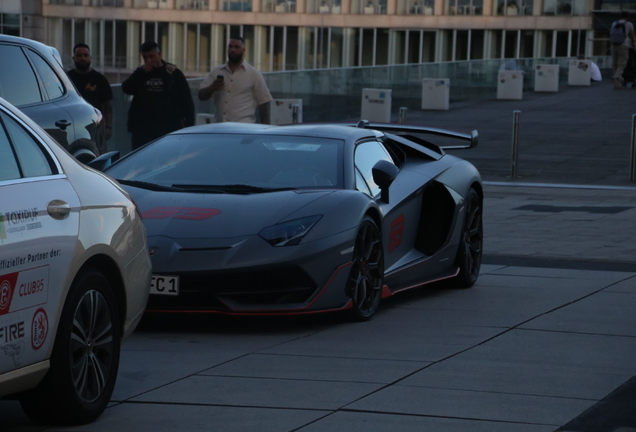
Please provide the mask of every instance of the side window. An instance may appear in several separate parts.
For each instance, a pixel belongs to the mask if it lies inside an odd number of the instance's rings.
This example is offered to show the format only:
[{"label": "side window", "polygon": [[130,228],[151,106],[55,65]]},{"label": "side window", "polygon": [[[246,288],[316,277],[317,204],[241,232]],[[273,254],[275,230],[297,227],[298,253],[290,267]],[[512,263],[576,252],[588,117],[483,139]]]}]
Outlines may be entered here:
[{"label": "side window", "polygon": [[355,170],[356,178],[356,189],[361,192],[371,195],[371,192],[368,187],[364,179],[360,173],[358,169]]},{"label": "side window", "polygon": [[385,160],[391,163],[394,163],[392,159],[383,146],[376,141],[370,141],[368,142],[363,142],[356,147],[355,158],[355,165],[371,190],[371,195],[375,196],[380,193],[380,189],[374,181],[373,179],[372,170],[373,166],[380,160]]},{"label": "side window", "polygon": [[0,121],[0,181],[2,181],[21,178],[17,162],[5,130]]},{"label": "side window", "polygon": [[49,175],[53,173],[49,159],[31,135],[23,128],[12,119],[2,112],[1,117],[9,137],[15,148],[24,177],[35,177]]},{"label": "side window", "polygon": [[27,58],[21,48],[16,46],[0,44],[0,85],[0,96],[4,98],[14,105],[19,106],[37,103],[42,101],[38,83],[34,72]]},{"label": "side window", "polygon": [[42,81],[49,98],[50,100],[56,99],[64,95],[65,91],[64,86],[55,72],[45,60],[37,54],[29,50],[28,53],[35,66]]}]

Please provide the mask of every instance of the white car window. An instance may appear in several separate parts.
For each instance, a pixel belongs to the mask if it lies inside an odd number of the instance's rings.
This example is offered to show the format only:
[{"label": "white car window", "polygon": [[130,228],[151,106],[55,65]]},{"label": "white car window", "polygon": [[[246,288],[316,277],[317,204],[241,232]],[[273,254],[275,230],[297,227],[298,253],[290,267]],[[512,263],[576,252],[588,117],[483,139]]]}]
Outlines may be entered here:
[{"label": "white car window", "polygon": [[20,165],[22,169],[22,175],[25,177],[34,177],[50,175],[53,173],[50,161],[34,139],[30,134],[13,120],[3,113],[0,117],[17,154]]},{"label": "white car window", "polygon": [[16,159],[5,129],[0,124],[0,181],[10,180],[20,178],[20,174]]},{"label": "white car window", "polygon": [[52,100],[63,96],[65,92],[65,88],[55,72],[45,60],[37,54],[29,50],[29,56],[33,62],[43,83],[44,88],[48,94],[48,98]]},{"label": "white car window", "polygon": [[42,102],[39,85],[32,67],[24,53],[20,47],[0,44],[0,80],[0,96],[6,99],[15,106],[21,106],[35,103]]}]

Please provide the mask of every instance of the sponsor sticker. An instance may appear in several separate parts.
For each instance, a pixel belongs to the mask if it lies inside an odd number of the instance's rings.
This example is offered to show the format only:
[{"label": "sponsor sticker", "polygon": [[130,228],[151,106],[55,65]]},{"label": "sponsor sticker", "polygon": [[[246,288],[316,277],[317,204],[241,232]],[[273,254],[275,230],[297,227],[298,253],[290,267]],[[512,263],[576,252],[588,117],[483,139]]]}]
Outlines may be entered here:
[{"label": "sponsor sticker", "polygon": [[41,308],[36,311],[33,317],[31,331],[31,341],[33,349],[36,350],[40,349],[44,343],[47,337],[49,328],[48,318],[45,310]]},{"label": "sponsor sticker", "polygon": [[48,296],[49,266],[48,265],[0,276],[0,316],[9,313],[44,304],[48,301]]},{"label": "sponsor sticker", "polygon": [[13,360],[15,368],[16,367],[20,366],[20,359],[24,351],[24,341],[18,341],[17,343],[13,343],[2,345],[0,347],[5,356],[11,357]]},{"label": "sponsor sticker", "polygon": [[1,213],[0,216],[0,240],[6,239],[6,231],[4,221],[4,217]]}]

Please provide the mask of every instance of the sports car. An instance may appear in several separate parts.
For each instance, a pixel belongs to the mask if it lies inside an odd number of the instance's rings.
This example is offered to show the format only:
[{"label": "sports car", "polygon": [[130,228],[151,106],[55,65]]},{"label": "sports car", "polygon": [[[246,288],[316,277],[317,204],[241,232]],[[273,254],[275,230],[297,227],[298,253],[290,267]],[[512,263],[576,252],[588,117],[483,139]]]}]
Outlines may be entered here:
[{"label": "sports car", "polygon": [[477,146],[478,132],[462,133],[427,127],[360,122],[356,125],[329,124],[275,126],[252,124],[226,123],[196,126],[171,133],[118,160],[104,171],[121,183],[140,207],[146,228],[154,274],[147,312],[206,312],[230,314],[295,314],[345,310],[354,320],[368,320],[376,311],[381,299],[410,288],[448,278],[457,287],[471,287],[478,277],[482,254],[482,211],[483,191],[479,172],[471,163],[449,154],[428,139],[436,137],[457,142],[457,149]]}]

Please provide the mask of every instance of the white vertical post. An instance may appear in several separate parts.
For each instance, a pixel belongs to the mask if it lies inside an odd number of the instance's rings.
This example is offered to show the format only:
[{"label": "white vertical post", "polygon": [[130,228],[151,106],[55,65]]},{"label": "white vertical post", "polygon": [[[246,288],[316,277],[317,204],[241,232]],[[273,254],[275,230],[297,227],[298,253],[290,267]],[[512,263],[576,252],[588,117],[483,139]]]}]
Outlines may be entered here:
[{"label": "white vertical post", "polygon": [[515,110],[513,113],[513,123],[512,146],[512,163],[511,176],[513,179],[517,177],[518,168],[517,170],[518,155],[518,151],[519,129],[519,119],[521,111]]}]

